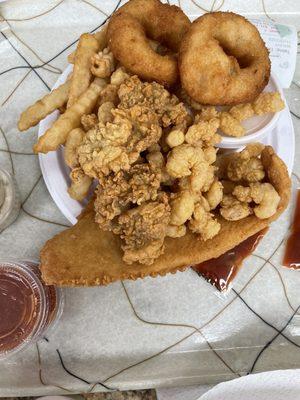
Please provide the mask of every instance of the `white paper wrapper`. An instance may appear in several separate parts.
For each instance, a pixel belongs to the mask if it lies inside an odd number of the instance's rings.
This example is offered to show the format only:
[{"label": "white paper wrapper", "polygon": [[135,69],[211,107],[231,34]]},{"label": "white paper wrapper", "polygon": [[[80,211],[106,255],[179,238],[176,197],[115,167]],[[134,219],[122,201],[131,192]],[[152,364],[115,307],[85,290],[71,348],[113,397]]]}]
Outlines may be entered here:
[{"label": "white paper wrapper", "polygon": [[257,27],[269,50],[270,51],[271,67],[272,72],[277,76],[281,84],[282,88],[289,88],[291,84],[295,72],[297,49],[297,31],[295,27],[291,25],[286,25],[272,22],[271,20],[252,18],[249,20]]}]

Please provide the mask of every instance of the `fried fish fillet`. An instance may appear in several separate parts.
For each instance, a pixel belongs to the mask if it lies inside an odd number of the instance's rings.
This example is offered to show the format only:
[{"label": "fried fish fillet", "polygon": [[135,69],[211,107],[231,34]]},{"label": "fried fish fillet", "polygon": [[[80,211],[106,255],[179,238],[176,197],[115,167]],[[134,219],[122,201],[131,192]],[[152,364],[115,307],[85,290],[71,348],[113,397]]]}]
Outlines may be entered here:
[{"label": "fried fish fillet", "polygon": [[217,257],[234,247],[249,237],[266,227],[282,213],[288,204],[290,196],[291,182],[285,164],[274,152],[271,146],[266,146],[263,151],[261,157],[268,179],[278,192],[281,198],[276,214],[267,219],[259,219],[253,215],[238,221],[227,221],[220,217],[221,230],[214,238],[206,241],[199,240],[195,234],[189,232],[184,236],[176,239],[166,238],[165,243],[165,252],[150,266],[135,263],[131,265],[126,264],[122,259],[121,241],[119,237],[110,232],[99,231],[99,227],[94,221],[93,203],[89,205],[81,215],[76,225],[64,231],[48,241],[41,252],[41,268],[44,281],[48,284],[54,284],[60,286],[85,286],[104,285],[122,279],[135,279],[150,276],[164,275],[170,272],[174,273],[179,270],[183,270],[189,266]]}]

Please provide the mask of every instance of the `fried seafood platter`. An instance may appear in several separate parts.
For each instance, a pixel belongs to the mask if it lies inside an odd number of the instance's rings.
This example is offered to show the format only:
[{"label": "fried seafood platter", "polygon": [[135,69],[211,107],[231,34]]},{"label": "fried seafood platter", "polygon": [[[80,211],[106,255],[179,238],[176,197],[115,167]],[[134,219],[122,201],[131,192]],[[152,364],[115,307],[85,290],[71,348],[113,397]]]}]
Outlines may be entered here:
[{"label": "fried seafood platter", "polygon": [[246,134],[242,121],[253,116],[277,112],[284,108],[284,103],[278,92],[262,92],[270,78],[270,62],[267,49],[256,28],[241,16],[232,13],[220,12],[205,14],[192,23],[179,7],[163,4],[158,0],[130,0],[112,16],[107,26],[98,33],[81,35],[76,51],[68,56],[68,61],[73,64],[73,70],[67,81],[21,114],[18,126],[21,131],[33,126],[58,108],[60,116],[39,139],[34,148],[35,153],[48,153],[63,145],[65,163],[70,169],[70,185],[68,192],[73,199],[82,201],[92,194],[86,208],[79,217],[76,224],[48,241],[41,250],[41,269],[45,283],[64,286],[101,285],[122,279],[135,279],[150,276],[164,275],[220,256],[269,226],[288,206],[291,185],[286,166],[271,147],[253,142],[237,152],[220,152],[217,145],[222,141],[221,133],[238,138]]}]

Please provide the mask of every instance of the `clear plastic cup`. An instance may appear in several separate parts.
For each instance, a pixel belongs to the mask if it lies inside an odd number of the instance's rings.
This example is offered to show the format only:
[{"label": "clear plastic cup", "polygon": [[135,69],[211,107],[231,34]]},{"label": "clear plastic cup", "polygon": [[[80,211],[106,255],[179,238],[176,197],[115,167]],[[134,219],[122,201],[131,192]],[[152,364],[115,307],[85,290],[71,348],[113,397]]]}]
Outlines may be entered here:
[{"label": "clear plastic cup", "polygon": [[0,261],[0,359],[8,357],[23,349],[32,343],[38,340],[54,328],[62,312],[63,306],[63,294],[61,290],[53,286],[47,286],[42,282],[40,271],[37,263],[30,261]]},{"label": "clear plastic cup", "polygon": [[0,201],[0,232],[6,228],[13,223],[19,214],[20,210],[21,204],[19,193],[16,182],[14,177],[6,171],[0,168],[0,178],[1,192],[3,191],[4,198],[3,201]]}]

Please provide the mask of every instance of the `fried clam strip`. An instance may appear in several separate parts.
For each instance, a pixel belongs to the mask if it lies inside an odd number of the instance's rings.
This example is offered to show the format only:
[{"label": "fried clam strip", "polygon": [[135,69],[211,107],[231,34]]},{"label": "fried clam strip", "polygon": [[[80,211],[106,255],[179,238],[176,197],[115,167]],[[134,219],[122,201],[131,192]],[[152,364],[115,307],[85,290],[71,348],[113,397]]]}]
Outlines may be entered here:
[{"label": "fried clam strip", "polygon": [[291,182],[285,164],[274,152],[271,146],[266,146],[262,152],[261,158],[269,180],[280,196],[280,201],[276,213],[269,219],[258,219],[254,214],[238,221],[229,221],[219,218],[221,226],[220,232],[212,239],[206,241],[198,240],[196,235],[188,231],[186,235],[177,239],[165,238],[165,252],[150,266],[135,263],[128,265],[122,260],[123,254],[121,247],[121,239],[111,232],[99,232],[99,228],[95,221],[95,216],[92,203],[81,215],[77,224],[49,240],[41,251],[41,267],[43,278],[47,284],[55,284],[61,286],[89,286],[106,284],[121,279],[137,279],[148,275],[153,276],[162,275],[179,270],[184,270],[187,266],[220,256],[257,232],[265,228],[281,214],[289,203]]},{"label": "fried clam strip", "polygon": [[53,90],[49,93],[22,112],[18,124],[18,128],[20,131],[24,131],[36,125],[44,118],[55,110],[63,106],[67,102],[70,85],[70,81],[68,80],[57,88]]},{"label": "fried clam strip", "polygon": [[69,93],[69,97],[67,105],[68,108],[74,104],[77,100],[87,89],[89,87],[92,76],[91,70],[91,57],[97,53],[99,46],[98,41],[90,34],[86,33],[81,35],[78,46],[76,52],[73,71],[70,87]]},{"label": "fried clam strip", "polygon": [[80,201],[84,200],[88,193],[93,180],[83,172],[83,170],[79,167],[75,167],[77,168],[73,168],[70,174],[71,184],[69,188],[68,187],[68,192],[71,198]]},{"label": "fried clam strip", "polygon": [[106,86],[106,81],[100,78],[96,78],[89,87],[70,108],[55,121],[51,128],[48,129],[39,139],[34,148],[35,153],[47,153],[50,151],[56,150],[59,145],[64,144],[67,138],[68,134],[71,130],[80,126],[82,115],[91,113],[102,90]]},{"label": "fried clam strip", "polygon": [[84,172],[79,165],[78,159],[77,148],[81,143],[85,134],[85,132],[80,128],[74,128],[69,134],[65,144],[64,154],[64,158],[67,165],[72,169],[70,175],[71,184],[68,190],[70,197],[76,200],[81,201],[87,196],[89,190],[92,183],[92,178],[87,176]]}]

